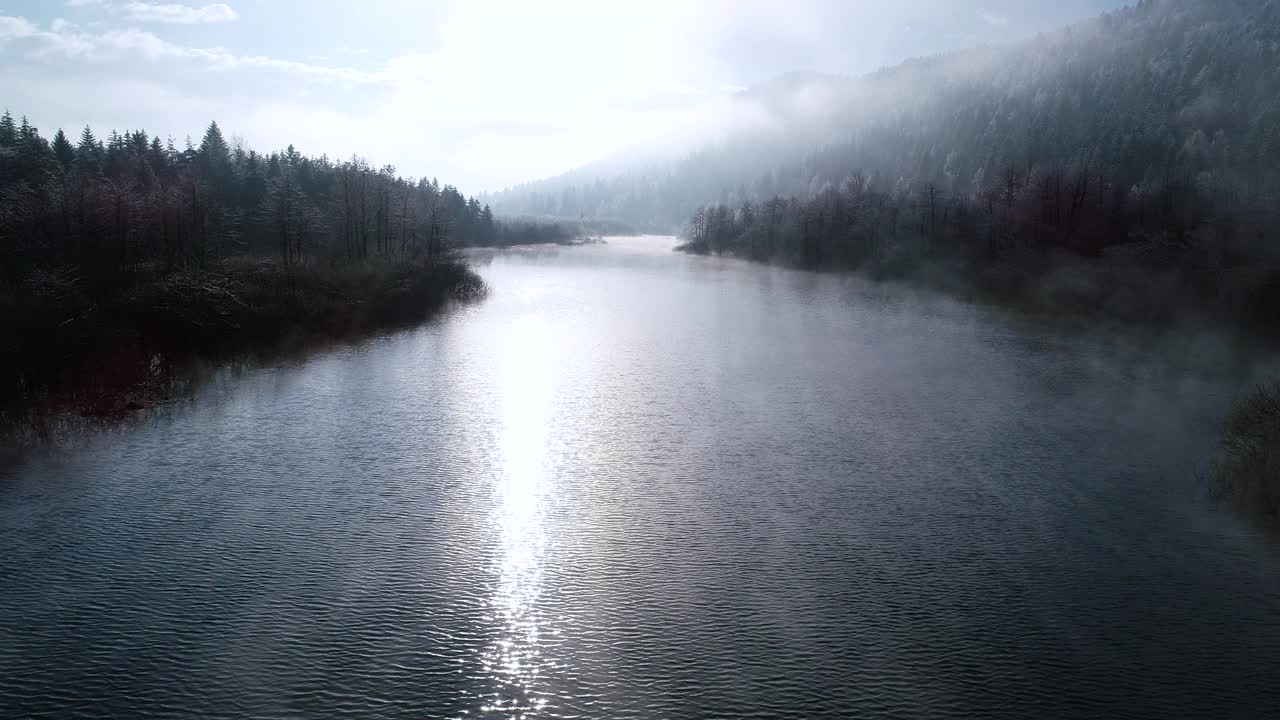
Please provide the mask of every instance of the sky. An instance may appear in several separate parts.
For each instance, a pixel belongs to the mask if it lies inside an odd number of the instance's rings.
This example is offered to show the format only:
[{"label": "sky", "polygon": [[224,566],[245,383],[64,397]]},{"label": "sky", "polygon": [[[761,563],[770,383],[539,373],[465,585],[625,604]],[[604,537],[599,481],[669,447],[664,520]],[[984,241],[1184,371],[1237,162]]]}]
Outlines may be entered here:
[{"label": "sky", "polygon": [[438,178],[469,192],[494,191],[516,183],[555,175],[686,128],[720,98],[790,70],[861,74],[917,56],[983,44],[1015,41],[1122,6],[1126,0],[694,0],[239,0],[188,3],[136,0],[0,0],[0,97],[15,116],[25,115],[48,137],[60,126],[73,136],[87,123],[99,134],[135,128],[197,142],[211,120],[255,149],[268,151],[294,144],[302,153],[344,158],[357,154],[409,176]]}]

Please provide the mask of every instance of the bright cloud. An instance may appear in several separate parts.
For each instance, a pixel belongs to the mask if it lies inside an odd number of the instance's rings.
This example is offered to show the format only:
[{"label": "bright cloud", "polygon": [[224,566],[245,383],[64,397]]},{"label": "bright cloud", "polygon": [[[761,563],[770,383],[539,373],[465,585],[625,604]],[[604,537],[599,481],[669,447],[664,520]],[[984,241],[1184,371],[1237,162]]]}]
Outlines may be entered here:
[{"label": "bright cloud", "polygon": [[138,58],[152,61],[166,59],[195,61],[203,70],[224,71],[244,69],[273,70],[312,80],[338,80],[353,83],[377,82],[379,76],[346,68],[325,66],[253,55],[238,55],[219,48],[198,48],[182,46],[162,39],[155,34],[133,28],[100,32],[85,32],[62,18],[54,19],[48,31],[43,31],[24,18],[0,16],[0,41],[21,39],[30,41],[26,56],[36,58],[53,54],[96,61],[105,61]]},{"label": "bright cloud", "polygon": [[238,13],[228,5],[221,3],[210,4],[198,7],[171,3],[129,2],[121,7],[128,18],[135,21],[177,24],[190,24],[228,22],[239,19]]},{"label": "bright cloud", "polygon": [[24,18],[18,17],[0,16],[0,42],[31,37],[35,35],[39,32],[37,27],[32,23]]}]

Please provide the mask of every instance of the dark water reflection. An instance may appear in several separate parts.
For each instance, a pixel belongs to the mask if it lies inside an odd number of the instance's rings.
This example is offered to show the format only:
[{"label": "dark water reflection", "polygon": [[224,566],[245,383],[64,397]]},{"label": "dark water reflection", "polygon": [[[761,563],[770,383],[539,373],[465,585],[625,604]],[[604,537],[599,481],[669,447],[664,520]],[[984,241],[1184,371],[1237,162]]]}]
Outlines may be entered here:
[{"label": "dark water reflection", "polygon": [[745,717],[1266,717],[1280,707],[1280,560],[1248,530],[1204,504],[1196,476],[1225,401],[1246,382],[1221,347],[1201,342],[1158,355],[1138,344],[1061,335],[991,313],[858,287],[837,279],[668,253],[668,240],[646,237],[598,247],[518,251],[477,258],[493,296],[436,324],[297,362],[210,381],[187,406],[25,461],[0,478],[0,717],[481,717],[676,718]]}]

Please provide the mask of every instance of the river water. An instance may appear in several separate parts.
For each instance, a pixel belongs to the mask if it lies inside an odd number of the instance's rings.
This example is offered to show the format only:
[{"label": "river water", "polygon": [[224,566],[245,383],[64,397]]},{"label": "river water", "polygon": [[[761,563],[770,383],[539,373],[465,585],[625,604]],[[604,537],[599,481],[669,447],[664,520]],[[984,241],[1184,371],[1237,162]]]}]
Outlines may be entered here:
[{"label": "river water", "polygon": [[1263,717],[1280,710],[1280,553],[1262,537],[1205,502],[1198,477],[1227,400],[1251,380],[1220,346],[1201,340],[1158,351],[1140,343],[1054,332],[1008,315],[828,277],[671,252],[672,239],[641,237],[584,247],[516,250],[473,257],[493,294],[426,326],[284,363],[214,375],[186,403],[0,468],[0,717],[418,718]]}]

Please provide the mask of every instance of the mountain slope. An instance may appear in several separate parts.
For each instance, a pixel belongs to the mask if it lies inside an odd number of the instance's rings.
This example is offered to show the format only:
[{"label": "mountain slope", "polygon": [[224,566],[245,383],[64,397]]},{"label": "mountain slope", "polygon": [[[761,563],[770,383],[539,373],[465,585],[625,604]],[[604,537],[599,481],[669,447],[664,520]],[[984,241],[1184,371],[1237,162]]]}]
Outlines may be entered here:
[{"label": "mountain slope", "polygon": [[[1275,190],[1280,166],[1280,4],[1275,0],[1145,0],[1135,6],[1009,47],[987,48],[918,60],[856,79],[822,78],[819,83],[829,95],[818,106],[822,112],[799,123],[781,121],[773,134],[737,137],[699,150],[680,161],[587,179],[577,176],[529,184],[492,197],[497,211],[614,218],[652,229],[676,229],[701,204],[789,195],[808,197],[855,174],[865,174],[877,190],[914,193],[931,184],[953,194],[978,194],[1012,167],[1028,172],[1037,165],[1073,166],[1107,174],[1117,183],[1140,184],[1171,176],[1230,189]],[[769,97],[795,102],[813,83],[791,81],[744,92],[742,100],[770,109]]]}]

